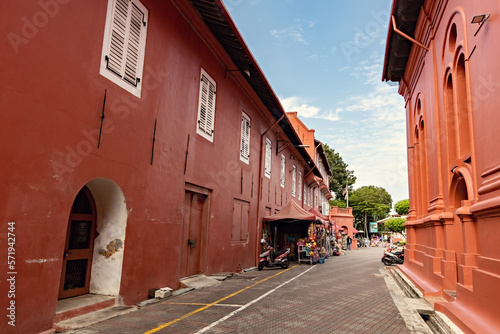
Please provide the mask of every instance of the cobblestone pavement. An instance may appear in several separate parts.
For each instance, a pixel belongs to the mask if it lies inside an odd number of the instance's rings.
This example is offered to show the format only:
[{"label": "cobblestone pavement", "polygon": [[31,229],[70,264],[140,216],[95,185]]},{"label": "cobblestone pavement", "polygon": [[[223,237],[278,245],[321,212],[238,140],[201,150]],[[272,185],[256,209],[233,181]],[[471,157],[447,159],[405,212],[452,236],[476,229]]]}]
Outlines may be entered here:
[{"label": "cobblestone pavement", "polygon": [[236,277],[228,279],[218,286],[192,291],[137,310],[72,332],[83,334],[108,333],[254,333],[385,333],[410,333],[395,305],[380,271],[383,248],[363,248],[359,250],[348,251],[346,255],[327,259],[324,264],[311,265],[307,264],[296,265],[292,264],[288,270],[278,269],[265,269],[261,271],[250,271]]}]

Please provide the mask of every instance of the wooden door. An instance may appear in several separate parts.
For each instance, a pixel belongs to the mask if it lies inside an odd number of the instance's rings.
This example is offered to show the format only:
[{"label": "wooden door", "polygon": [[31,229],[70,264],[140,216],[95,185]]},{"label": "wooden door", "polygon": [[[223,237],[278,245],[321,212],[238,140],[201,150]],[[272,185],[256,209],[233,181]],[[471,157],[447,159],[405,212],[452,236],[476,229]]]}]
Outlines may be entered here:
[{"label": "wooden door", "polygon": [[202,235],[203,223],[205,219],[205,203],[207,196],[196,192],[186,191],[183,216],[183,238],[181,248],[183,249],[183,253],[181,267],[181,275],[185,277],[198,274],[203,271],[201,267]]},{"label": "wooden door", "polygon": [[73,204],[69,219],[63,261],[63,265],[59,293],[59,298],[61,299],[89,293],[89,288],[92,260],[92,256],[96,231],[96,213],[94,200],[88,188],[84,187],[78,194]]}]

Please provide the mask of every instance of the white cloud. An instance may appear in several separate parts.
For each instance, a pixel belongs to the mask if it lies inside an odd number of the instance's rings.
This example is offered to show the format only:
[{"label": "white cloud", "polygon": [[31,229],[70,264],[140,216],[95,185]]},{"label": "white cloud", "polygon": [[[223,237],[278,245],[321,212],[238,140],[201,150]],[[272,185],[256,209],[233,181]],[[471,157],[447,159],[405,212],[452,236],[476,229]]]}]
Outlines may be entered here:
[{"label": "white cloud", "polygon": [[286,112],[296,111],[299,117],[310,118],[316,118],[323,119],[331,121],[336,121],[340,119],[339,114],[343,109],[341,108],[331,109],[327,112],[321,112],[321,109],[303,102],[301,98],[296,96],[292,96],[284,99],[280,99],[282,105]]},{"label": "white cloud", "polygon": [[304,30],[302,25],[298,24],[281,29],[277,30],[275,29],[271,30],[271,35],[274,37],[282,39],[285,38],[290,38],[295,41],[302,44],[307,45],[308,45],[308,43],[304,37],[303,34],[303,30]]},{"label": "white cloud", "polygon": [[309,105],[305,103],[301,103],[300,98],[296,96],[288,97],[289,98],[280,99],[282,105],[286,111],[295,111],[299,114],[297,115],[308,118],[310,117],[314,117],[320,112],[320,108]]},{"label": "white cloud", "polygon": [[333,126],[323,138],[317,138],[327,143],[339,152],[357,178],[355,188],[368,185],[373,185],[385,188],[392,196],[394,202],[408,197],[406,132],[404,99],[397,93],[397,87],[391,87],[381,81],[382,65],[380,58],[373,55],[351,68],[352,73],[357,76],[362,84],[367,87],[366,93],[349,97],[338,103],[343,113],[343,118]]},{"label": "white cloud", "polygon": [[304,36],[304,30],[313,28],[317,23],[314,21],[300,19],[297,20],[298,24],[296,24],[280,29],[275,29],[271,30],[271,36],[282,39],[290,38],[296,42],[306,45],[310,44],[309,43]]},{"label": "white cloud", "polygon": [[323,54],[315,53],[314,53],[310,55],[309,54],[308,58],[315,61],[320,61],[328,58],[328,56]]}]

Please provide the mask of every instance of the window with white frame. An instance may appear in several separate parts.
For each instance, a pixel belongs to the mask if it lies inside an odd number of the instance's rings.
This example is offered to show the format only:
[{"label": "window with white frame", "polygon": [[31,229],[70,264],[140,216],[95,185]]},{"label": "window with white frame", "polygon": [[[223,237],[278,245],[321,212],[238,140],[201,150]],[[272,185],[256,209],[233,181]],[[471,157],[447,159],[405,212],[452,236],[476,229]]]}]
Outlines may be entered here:
[{"label": "window with white frame", "polygon": [[214,131],[215,107],[216,93],[216,83],[206,72],[202,67],[200,78],[199,103],[198,111],[197,124],[197,133],[213,143]]},{"label": "window with white frame", "polygon": [[241,127],[241,135],[240,156],[240,160],[248,164],[249,163],[250,149],[250,120],[249,116],[242,112]]},{"label": "window with white frame", "polygon": [[285,157],[282,153],[281,158],[281,168],[280,179],[280,183],[281,187],[285,188],[285,171],[286,165],[285,161]]},{"label": "window with white frame", "polygon": [[272,143],[270,139],[266,137],[266,141],[265,160],[265,176],[269,178],[271,177],[271,161],[272,147]]},{"label": "window with white frame", "polygon": [[300,201],[302,197],[302,173],[300,170],[298,173],[298,200]]},{"label": "window with white frame", "polygon": [[107,16],[106,20],[100,69],[100,74],[107,78],[122,88],[139,97],[141,96],[142,82],[141,80],[143,72],[146,38],[148,15],[148,11],[140,1],[136,0],[108,0]]},{"label": "window with white frame", "polygon": [[297,169],[295,165],[293,165],[292,168],[292,196],[296,197],[296,179]]}]

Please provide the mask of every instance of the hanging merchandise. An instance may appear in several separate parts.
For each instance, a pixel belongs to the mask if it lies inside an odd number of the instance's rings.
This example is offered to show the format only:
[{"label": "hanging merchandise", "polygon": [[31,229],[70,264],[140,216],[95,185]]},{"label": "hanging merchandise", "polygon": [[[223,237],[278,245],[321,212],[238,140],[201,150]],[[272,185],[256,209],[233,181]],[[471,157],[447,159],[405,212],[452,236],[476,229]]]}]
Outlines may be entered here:
[{"label": "hanging merchandise", "polygon": [[314,227],[314,223],[311,223],[308,229],[308,237],[311,238],[315,238],[316,234],[315,232],[316,232]]}]

